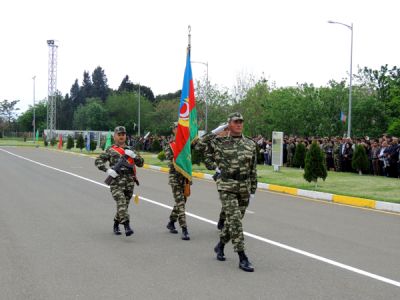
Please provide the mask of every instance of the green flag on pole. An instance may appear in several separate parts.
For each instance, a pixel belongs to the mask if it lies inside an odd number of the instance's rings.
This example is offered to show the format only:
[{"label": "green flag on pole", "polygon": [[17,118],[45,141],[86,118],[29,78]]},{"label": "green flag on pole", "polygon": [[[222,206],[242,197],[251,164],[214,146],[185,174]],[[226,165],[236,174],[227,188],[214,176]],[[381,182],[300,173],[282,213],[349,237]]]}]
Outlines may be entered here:
[{"label": "green flag on pole", "polygon": [[36,134],[36,138],[35,138],[37,142],[39,138],[39,132],[37,129]]},{"label": "green flag on pole", "polygon": [[105,151],[106,150],[110,147],[112,146],[111,136],[111,132],[109,131],[107,135],[105,147]]}]

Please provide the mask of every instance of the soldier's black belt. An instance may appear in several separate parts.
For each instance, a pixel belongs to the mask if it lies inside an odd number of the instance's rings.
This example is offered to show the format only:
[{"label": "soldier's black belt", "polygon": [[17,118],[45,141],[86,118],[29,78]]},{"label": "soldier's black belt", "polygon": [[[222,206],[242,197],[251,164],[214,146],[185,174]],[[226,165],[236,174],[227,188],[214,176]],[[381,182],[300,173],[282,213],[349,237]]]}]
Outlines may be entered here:
[{"label": "soldier's black belt", "polygon": [[248,179],[249,177],[249,175],[247,174],[239,174],[235,173],[231,174],[222,173],[221,176],[222,180],[228,180],[230,179],[239,181]]},{"label": "soldier's black belt", "polygon": [[133,176],[134,175],[133,170],[121,170],[119,173],[122,175],[132,175]]}]

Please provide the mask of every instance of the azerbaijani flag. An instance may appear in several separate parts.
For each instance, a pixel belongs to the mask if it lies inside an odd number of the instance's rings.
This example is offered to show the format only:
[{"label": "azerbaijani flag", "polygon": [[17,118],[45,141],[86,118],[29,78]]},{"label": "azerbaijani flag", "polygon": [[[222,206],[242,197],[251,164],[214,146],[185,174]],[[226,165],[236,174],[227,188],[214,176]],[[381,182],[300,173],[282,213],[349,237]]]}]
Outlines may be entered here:
[{"label": "azerbaijani flag", "polygon": [[340,115],[340,121],[343,121],[341,122],[346,123],[347,117],[341,110]]},{"label": "azerbaijani flag", "polygon": [[192,179],[192,170],[191,147],[192,142],[196,140],[198,131],[197,124],[197,114],[195,101],[194,88],[191,65],[190,54],[190,45],[187,51],[186,67],[185,70],[182,90],[179,108],[178,125],[175,141],[170,144],[174,155],[174,159],[173,161],[175,169],[191,182]]}]

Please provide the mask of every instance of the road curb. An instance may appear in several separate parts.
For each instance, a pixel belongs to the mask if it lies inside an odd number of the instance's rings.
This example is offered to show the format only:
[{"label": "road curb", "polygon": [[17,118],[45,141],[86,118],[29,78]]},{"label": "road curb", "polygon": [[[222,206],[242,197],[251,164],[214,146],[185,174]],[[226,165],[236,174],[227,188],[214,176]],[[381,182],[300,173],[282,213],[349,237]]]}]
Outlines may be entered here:
[{"label": "road curb", "polygon": [[[363,198],[340,195],[328,193],[306,190],[295,188],[271,184],[263,183],[258,183],[258,188],[263,190],[267,190],[277,192],[298,196],[326,201],[331,202],[349,205],[359,207],[363,207],[386,211],[395,212],[400,213],[400,204],[396,203],[387,202],[374,200]],[[191,173],[195,178],[208,179],[212,180],[212,175],[204,173],[196,172]],[[168,168],[145,164],[144,163],[144,168],[156,170],[164,172],[169,172]]]}]

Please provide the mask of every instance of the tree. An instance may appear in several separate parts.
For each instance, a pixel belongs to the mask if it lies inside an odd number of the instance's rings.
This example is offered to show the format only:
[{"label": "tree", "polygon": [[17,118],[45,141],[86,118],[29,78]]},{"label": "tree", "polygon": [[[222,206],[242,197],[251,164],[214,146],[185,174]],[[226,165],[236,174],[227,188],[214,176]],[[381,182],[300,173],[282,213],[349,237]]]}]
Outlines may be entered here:
[{"label": "tree", "polygon": [[[145,97],[147,99],[151,102],[153,103],[155,100],[154,94],[153,93],[150,87],[148,87],[144,85],[140,85],[140,93],[141,97]],[[135,92],[139,92],[139,84],[134,84],[134,90]]]},{"label": "tree", "polygon": [[151,131],[157,134],[162,135],[167,135],[171,134],[171,123],[178,120],[178,111],[179,101],[162,100],[155,104],[154,111],[151,115]]},{"label": "tree", "polygon": [[293,160],[293,164],[295,167],[304,168],[305,164],[306,150],[305,146],[303,143],[299,142],[296,146],[295,152]]},{"label": "tree", "polygon": [[93,140],[90,140],[90,151],[94,151],[95,150],[97,146],[97,142]]},{"label": "tree", "polygon": [[362,175],[362,171],[367,171],[369,166],[368,156],[367,156],[365,148],[362,144],[358,144],[355,146],[355,150],[352,159],[352,167],[359,172],[359,175]]},{"label": "tree", "polygon": [[305,162],[304,174],[303,176],[306,181],[315,183],[315,187],[317,187],[318,178],[322,178],[325,181],[327,174],[325,155],[324,154],[315,140],[311,145],[310,150],[307,152]]},{"label": "tree", "polygon": [[84,139],[82,134],[79,134],[77,140],[76,144],[76,148],[79,148],[82,152],[82,150],[85,146],[85,144]]},{"label": "tree", "polygon": [[255,136],[260,134],[267,135],[272,135],[272,127],[268,132],[268,124],[266,110],[266,103],[267,103],[270,91],[270,87],[266,81],[259,81],[255,86],[249,89],[244,99],[240,104],[240,111],[242,111],[243,116],[245,120],[245,133],[251,136]]},{"label": "tree", "polygon": [[87,98],[93,97],[93,86],[89,73],[90,72],[84,71],[83,78],[82,86],[80,89],[82,100],[81,98],[82,104],[84,104]]},{"label": "tree", "polygon": [[92,76],[92,93],[91,97],[95,97],[100,98],[104,103],[109,93],[109,89],[107,81],[107,78],[103,69],[99,66],[93,71]]},{"label": "tree", "polygon": [[198,128],[201,129],[205,128],[205,106],[206,94],[207,96],[207,106],[208,114],[207,119],[208,131],[218,126],[223,122],[226,122],[228,114],[232,112],[234,108],[233,109],[230,102],[231,96],[226,89],[220,89],[217,85],[207,84],[206,80],[201,81],[196,81],[196,85],[195,89],[196,95],[196,101],[198,121]]},{"label": "tree", "polygon": [[76,79],[70,90],[71,99],[73,107],[74,112],[79,105],[83,105],[85,104],[85,100],[83,97],[83,92],[80,87],[78,81],[78,79]]},{"label": "tree", "polygon": [[249,74],[245,72],[243,72],[237,76],[236,80],[236,84],[233,88],[232,97],[234,104],[236,104],[244,100],[249,90],[256,85],[257,81],[254,75],[253,74]]},{"label": "tree", "polygon": [[[36,129],[40,132],[42,132],[45,128],[46,130],[47,122],[47,100],[43,100],[35,104],[35,117]],[[20,131],[32,131],[33,129],[33,123],[32,125],[33,117],[33,107],[29,105],[29,108],[18,117],[17,122]]]},{"label": "tree", "polygon": [[388,133],[395,136],[400,137],[400,118],[396,120],[395,120],[390,124],[388,129]]},{"label": "tree", "polygon": [[133,92],[134,90],[134,84],[129,80],[129,76],[127,74],[122,81],[118,89],[118,92]]},{"label": "tree", "polygon": [[74,108],[72,99],[69,96],[69,94],[66,94],[65,97],[59,97],[59,101],[57,104],[57,128],[63,130],[71,129],[73,125],[72,121],[73,121]]},{"label": "tree", "polygon": [[179,90],[173,93],[164,94],[158,95],[155,97],[155,102],[159,102],[163,100],[179,100],[181,96],[181,90]]},{"label": "tree", "polygon": [[162,150],[157,156],[157,157],[160,161],[164,161],[166,158],[166,156],[164,150]]},{"label": "tree", "polygon": [[73,136],[68,135],[67,140],[67,142],[66,149],[70,150],[71,149],[74,147],[74,141],[72,137]]},{"label": "tree", "polygon": [[15,120],[16,115],[16,111],[17,111],[20,109],[15,107],[20,100],[14,100],[9,102],[8,100],[4,100],[0,102],[0,117],[4,117],[7,123],[7,128],[9,128],[11,127],[11,123]]},{"label": "tree", "polygon": [[107,112],[104,108],[99,102],[101,102],[100,100],[90,99],[88,103],[84,106],[79,106],[77,110],[75,111],[73,119],[73,125],[74,129],[87,130],[104,130],[108,128],[108,116]]},{"label": "tree", "polygon": [[155,102],[155,98],[151,88],[144,85],[134,84],[131,82],[128,75],[126,75],[122,81],[118,89],[118,92],[136,92],[138,93],[140,89],[140,93],[141,97],[143,97],[147,98],[150,102],[154,103]]},{"label": "tree", "polygon": [[[121,93],[112,93],[107,99],[104,105],[104,107],[108,114],[108,118],[109,126],[112,128],[116,126],[121,125],[125,126],[128,134],[131,134],[138,129],[135,126],[138,122],[137,118],[138,114],[138,93],[133,93],[123,92]],[[140,101],[141,119],[141,134],[145,131],[151,131],[151,128],[155,125],[152,118],[152,114],[154,110],[153,105],[145,98],[141,97]],[[155,121],[158,122],[159,120]]]}]

